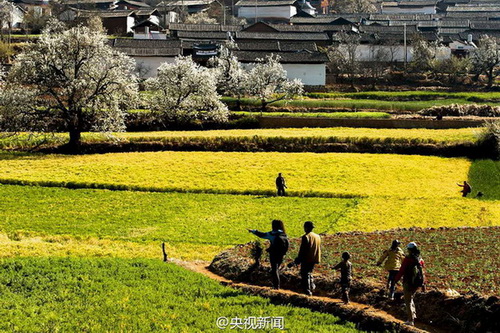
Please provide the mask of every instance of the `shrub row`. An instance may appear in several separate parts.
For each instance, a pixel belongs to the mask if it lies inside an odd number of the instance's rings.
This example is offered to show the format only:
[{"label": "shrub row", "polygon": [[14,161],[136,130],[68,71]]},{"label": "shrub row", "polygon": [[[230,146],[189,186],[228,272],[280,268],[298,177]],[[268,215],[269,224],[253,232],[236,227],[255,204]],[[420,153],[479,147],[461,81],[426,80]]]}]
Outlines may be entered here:
[{"label": "shrub row", "polygon": [[435,106],[421,110],[419,113],[424,116],[455,116],[459,117],[466,116],[493,117],[500,117],[500,107],[488,105],[468,104],[450,104],[452,105]]},{"label": "shrub row", "polygon": [[[110,142],[90,143],[83,144],[79,153],[88,154],[116,152],[163,151],[214,151],[237,152],[313,152],[317,153],[338,152],[411,154],[451,157],[494,158],[497,154],[491,144],[481,144],[469,142],[461,142],[451,143],[437,142],[431,139],[386,138],[352,137],[263,137],[256,136],[252,137],[203,137],[157,138],[149,141],[145,138],[133,138],[126,141],[114,143]],[[52,147],[39,149],[39,151],[47,153],[67,153],[63,147]]]}]

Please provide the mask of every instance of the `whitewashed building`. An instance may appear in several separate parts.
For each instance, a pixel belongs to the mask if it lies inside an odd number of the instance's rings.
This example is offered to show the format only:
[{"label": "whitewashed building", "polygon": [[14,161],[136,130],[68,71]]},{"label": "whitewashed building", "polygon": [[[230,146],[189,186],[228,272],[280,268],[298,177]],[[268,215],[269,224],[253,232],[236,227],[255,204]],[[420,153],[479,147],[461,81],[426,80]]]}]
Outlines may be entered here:
[{"label": "whitewashed building", "polygon": [[237,13],[238,17],[247,19],[248,20],[256,22],[260,20],[288,20],[297,14],[297,7],[295,6],[296,0],[276,0],[266,1],[244,0],[240,0],[235,5],[237,9]]},{"label": "whitewashed building", "polygon": [[384,14],[436,14],[437,10],[437,0],[424,0],[422,1],[400,1],[398,2],[394,1],[382,2],[381,7],[381,13]]}]

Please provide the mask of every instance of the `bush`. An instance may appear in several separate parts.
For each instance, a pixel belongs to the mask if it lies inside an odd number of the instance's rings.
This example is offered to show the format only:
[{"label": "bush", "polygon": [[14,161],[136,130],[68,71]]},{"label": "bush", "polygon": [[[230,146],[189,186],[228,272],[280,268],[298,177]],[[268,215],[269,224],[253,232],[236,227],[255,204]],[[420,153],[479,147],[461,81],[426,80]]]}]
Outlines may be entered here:
[{"label": "bush", "polygon": [[423,116],[455,116],[459,117],[464,116],[495,117],[500,117],[500,107],[493,106],[489,105],[467,104],[450,104],[452,105],[435,106],[421,110],[419,114]]},{"label": "bush", "polygon": [[500,159],[500,121],[490,121],[486,123],[486,128],[481,134],[478,144],[492,152],[492,158],[496,159]]}]

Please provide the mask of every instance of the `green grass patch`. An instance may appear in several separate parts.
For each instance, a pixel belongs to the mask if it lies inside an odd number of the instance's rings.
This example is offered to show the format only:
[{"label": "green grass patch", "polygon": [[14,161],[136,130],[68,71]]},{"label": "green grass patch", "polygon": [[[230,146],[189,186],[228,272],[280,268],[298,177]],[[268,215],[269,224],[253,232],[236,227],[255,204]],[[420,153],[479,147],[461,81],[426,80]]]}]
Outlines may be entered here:
[{"label": "green grass patch", "polygon": [[329,99],[340,99],[344,98],[355,99],[385,100],[390,101],[428,101],[444,99],[443,100],[449,99],[458,100],[458,99],[471,102],[477,102],[481,101],[485,102],[490,101],[498,102],[500,99],[500,93],[496,92],[443,92],[421,91],[406,91],[398,92],[376,91],[371,91],[369,92],[347,93],[333,92],[335,93],[309,93],[305,95],[310,98]]},{"label": "green grass patch", "polygon": [[286,117],[315,117],[345,119],[387,119],[391,117],[391,115],[387,113],[383,112],[267,112],[263,113],[257,112],[233,111],[232,113],[236,115],[249,116],[255,116]]},{"label": "green grass patch", "polygon": [[341,322],[337,317],[290,306],[276,306],[266,299],[245,294],[172,264],[165,264],[158,260],[93,259],[61,258],[17,258],[0,260],[0,287],[1,317],[0,330],[12,332],[106,332],[116,331],[129,332],[145,332],[165,330],[180,332],[220,332],[216,325],[217,317],[284,317],[285,329],[295,332],[357,332],[353,324]]},{"label": "green grass patch", "polygon": [[[398,101],[371,99],[357,99],[342,98],[338,99],[309,99],[283,100],[270,104],[270,106],[277,107],[307,108],[316,109],[324,108],[333,109],[366,110],[378,110],[390,112],[414,112],[437,105],[462,104],[472,104],[475,102],[462,99],[446,99],[406,101]],[[260,104],[259,100],[252,99],[242,99],[240,104],[258,107]],[[235,105],[236,100],[232,98],[223,98],[222,100],[230,105]],[[499,103],[489,103],[488,104],[496,105]]]},{"label": "green grass patch", "polygon": [[500,198],[500,161],[486,160],[477,160],[472,163],[470,168],[468,178],[470,182],[473,187],[473,195],[479,191],[484,194],[484,199],[489,200],[494,200]]}]

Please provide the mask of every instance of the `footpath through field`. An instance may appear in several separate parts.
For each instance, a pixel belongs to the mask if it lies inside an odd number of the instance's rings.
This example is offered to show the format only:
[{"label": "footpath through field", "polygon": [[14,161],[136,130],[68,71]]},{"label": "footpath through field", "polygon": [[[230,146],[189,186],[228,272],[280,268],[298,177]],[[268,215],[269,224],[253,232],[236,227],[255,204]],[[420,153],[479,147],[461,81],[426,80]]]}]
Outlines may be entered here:
[{"label": "footpath through field", "polygon": [[243,291],[247,293],[271,299],[273,303],[286,304],[308,308],[312,310],[329,313],[349,321],[355,322],[360,329],[372,331],[386,331],[406,333],[416,333],[431,332],[440,333],[444,331],[422,323],[416,322],[416,327],[405,325],[404,321],[392,314],[365,304],[351,302],[347,305],[339,299],[329,297],[317,296],[307,296],[287,289],[274,290],[269,287],[259,286],[241,282],[236,282],[220,276],[210,271],[207,262],[192,262],[173,259],[171,260],[178,265],[190,270],[204,275],[223,284]]}]

